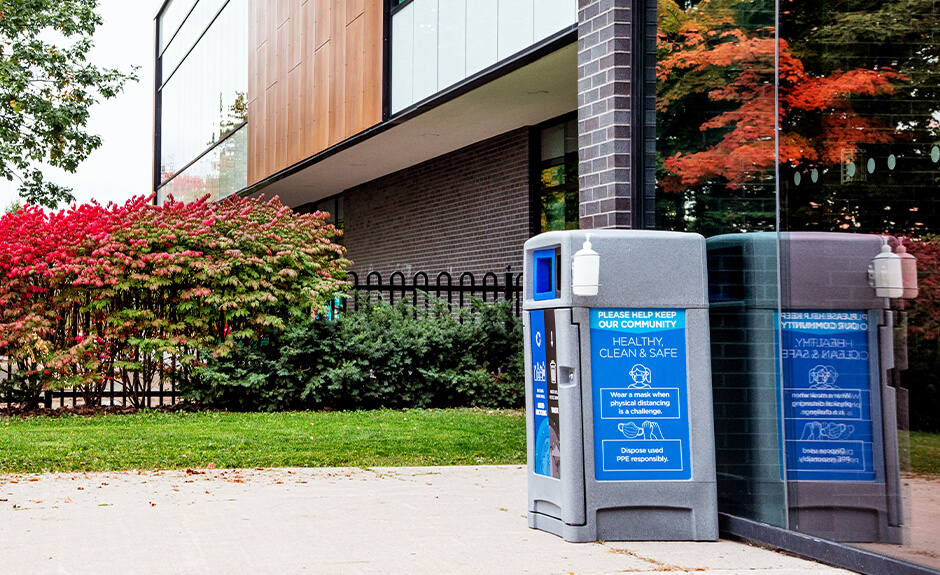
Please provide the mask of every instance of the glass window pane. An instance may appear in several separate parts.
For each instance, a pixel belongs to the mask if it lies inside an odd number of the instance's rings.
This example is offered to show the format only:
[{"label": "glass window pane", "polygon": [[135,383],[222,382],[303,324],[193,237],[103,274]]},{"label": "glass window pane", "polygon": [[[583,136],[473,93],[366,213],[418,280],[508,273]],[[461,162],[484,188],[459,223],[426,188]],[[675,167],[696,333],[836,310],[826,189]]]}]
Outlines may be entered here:
[{"label": "glass window pane", "polygon": [[218,200],[244,189],[247,185],[247,128],[244,125],[222,142],[168,182],[158,190],[158,201],[162,201],[171,195],[178,201],[192,201],[208,195],[211,201]]},{"label": "glass window pane", "polygon": [[177,32],[186,17],[192,8],[196,0],[170,0],[160,16],[159,35],[160,33],[160,51],[163,52],[167,45]]},{"label": "glass window pane", "polygon": [[657,20],[656,115],[656,228],[705,234],[708,260],[717,475],[720,511],[782,527],[788,526],[786,485],[782,473],[775,318],[778,311],[776,212],[775,83],[775,7],[773,2],[730,0],[660,0]]},{"label": "glass window pane", "polygon": [[539,153],[540,161],[537,186],[539,191],[537,199],[541,231],[578,229],[579,225],[578,158],[577,146],[571,147],[570,142],[572,137],[577,141],[577,119],[562,120],[541,129],[539,133]]},{"label": "glass window pane", "polygon": [[168,79],[189,51],[203,34],[228,0],[199,0],[175,36],[163,52],[162,59],[164,82]]},{"label": "glass window pane", "polygon": [[161,177],[164,182],[247,119],[247,0],[230,0],[224,10],[162,89]]},{"label": "glass window pane", "polygon": [[[937,37],[940,14],[933,2],[852,1],[796,4],[781,13],[780,85],[781,119],[780,181],[781,229],[788,232],[780,248],[789,260],[781,279],[786,288],[782,305],[798,314],[821,312],[864,317],[868,324],[867,338],[853,332],[848,321],[833,327],[816,326],[816,342],[783,327],[784,358],[782,362],[788,477],[816,478],[820,488],[795,482],[790,492],[791,519],[800,530],[940,569],[931,531],[937,528],[929,513],[932,485],[913,472],[910,445],[940,427],[938,331],[935,290],[921,290],[916,297],[882,298],[867,284],[867,268],[886,244],[891,252],[914,256],[921,279],[934,273],[940,206],[936,192],[940,177],[940,152],[931,156],[940,136],[940,42]],[[853,477],[853,498],[847,509],[832,510],[818,499],[834,496],[839,478]],[[808,387],[827,411],[810,418],[801,417],[790,398]],[[811,301],[804,296],[807,270],[819,270],[821,261],[829,263],[811,284],[816,295]],[[829,449],[818,458],[818,470],[808,470],[801,457],[822,445]],[[841,397],[857,397],[849,418],[833,414]],[[851,342],[853,347],[839,351],[820,347],[822,341]],[[798,359],[803,352],[826,357],[810,366]],[[845,450],[844,461],[827,454]],[[867,360],[856,359],[851,352],[868,354]],[[827,511],[824,525],[817,513]]]}]

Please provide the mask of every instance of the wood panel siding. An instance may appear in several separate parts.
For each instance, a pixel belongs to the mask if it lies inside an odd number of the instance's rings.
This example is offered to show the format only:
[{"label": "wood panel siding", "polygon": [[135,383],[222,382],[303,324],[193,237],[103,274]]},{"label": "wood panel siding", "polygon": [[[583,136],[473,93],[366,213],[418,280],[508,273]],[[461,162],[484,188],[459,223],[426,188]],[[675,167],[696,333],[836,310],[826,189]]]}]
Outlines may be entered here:
[{"label": "wood panel siding", "polygon": [[250,0],[248,111],[248,184],[252,184],[332,146],[380,122],[382,116],[383,0]]}]

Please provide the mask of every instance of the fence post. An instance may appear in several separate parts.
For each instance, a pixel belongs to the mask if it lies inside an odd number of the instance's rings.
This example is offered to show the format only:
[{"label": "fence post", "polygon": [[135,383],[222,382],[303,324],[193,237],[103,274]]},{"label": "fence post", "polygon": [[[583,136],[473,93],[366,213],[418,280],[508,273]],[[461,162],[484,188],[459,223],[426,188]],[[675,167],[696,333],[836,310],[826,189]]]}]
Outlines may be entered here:
[{"label": "fence post", "polygon": [[505,289],[504,296],[506,300],[510,300],[513,296],[514,290],[513,280],[511,270],[511,265],[507,264],[506,267],[506,271],[504,275]]}]

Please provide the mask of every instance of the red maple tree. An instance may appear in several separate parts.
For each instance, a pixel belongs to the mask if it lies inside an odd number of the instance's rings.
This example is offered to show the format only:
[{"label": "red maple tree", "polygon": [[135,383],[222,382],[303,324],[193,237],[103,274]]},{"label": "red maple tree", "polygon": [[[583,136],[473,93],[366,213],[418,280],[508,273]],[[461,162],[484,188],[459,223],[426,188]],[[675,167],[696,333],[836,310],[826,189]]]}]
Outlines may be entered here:
[{"label": "red maple tree", "polygon": [[[777,160],[781,163],[827,165],[853,160],[853,152],[860,144],[898,141],[904,135],[875,118],[858,114],[851,103],[854,96],[877,97],[894,95],[896,85],[908,78],[890,68],[837,70],[824,75],[809,73],[785,40],[776,38],[773,27],[750,29],[737,24],[736,6],[741,0],[703,0],[693,10],[683,11],[670,0],[660,0],[660,20],[658,29],[657,110],[661,114],[687,104],[686,97],[705,94],[716,109],[701,114],[698,129],[709,143],[702,149],[670,151],[663,161],[666,173],[659,182],[665,192],[676,193],[720,178],[733,190],[772,174]],[[779,156],[775,154],[774,123],[780,126]]]}]

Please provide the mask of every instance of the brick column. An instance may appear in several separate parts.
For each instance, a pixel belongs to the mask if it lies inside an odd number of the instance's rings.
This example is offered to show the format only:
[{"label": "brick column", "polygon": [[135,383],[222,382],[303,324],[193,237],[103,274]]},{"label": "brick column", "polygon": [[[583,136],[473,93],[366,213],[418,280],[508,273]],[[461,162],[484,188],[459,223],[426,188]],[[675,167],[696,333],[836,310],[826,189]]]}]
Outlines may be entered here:
[{"label": "brick column", "polygon": [[[654,227],[653,185],[655,142],[655,0],[579,0],[578,58],[580,227],[584,229]],[[634,27],[645,33],[644,54],[634,54]],[[646,9],[644,14],[634,14],[634,5]],[[634,110],[634,101],[646,102],[645,106]],[[637,66],[646,73],[633,74]]]}]

